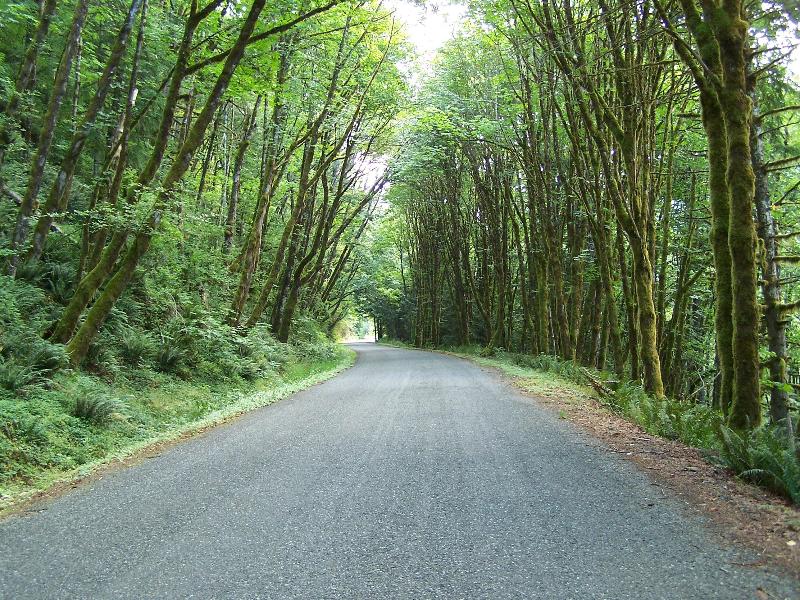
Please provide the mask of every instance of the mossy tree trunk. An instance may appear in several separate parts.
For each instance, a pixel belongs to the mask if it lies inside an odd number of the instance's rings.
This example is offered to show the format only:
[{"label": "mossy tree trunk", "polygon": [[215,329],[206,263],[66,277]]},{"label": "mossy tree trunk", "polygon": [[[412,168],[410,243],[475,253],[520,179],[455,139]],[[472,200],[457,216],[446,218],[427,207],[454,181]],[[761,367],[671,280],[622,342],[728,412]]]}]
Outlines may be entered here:
[{"label": "mossy tree trunk", "polygon": [[[123,229],[114,232],[108,244],[103,246],[109,231],[105,228],[96,235],[94,251],[97,255],[90,270],[81,278],[67,306],[55,327],[52,336],[53,341],[67,343],[77,328],[82,314],[104,282],[112,273],[117,260],[124,249],[129,235],[128,231]],[[200,21],[190,17],[186,21],[157,134],[154,141],[154,146],[147,163],[137,179],[137,185],[132,187],[126,199],[126,204],[131,205],[136,203],[142,190],[152,182],[163,160],[169,141],[182,84],[190,55],[193,36]],[[125,165],[120,156],[120,162],[117,167],[109,201],[115,204]],[[136,81],[132,73],[131,85]]]},{"label": "mossy tree trunk", "polygon": [[731,278],[733,329],[732,345],[734,378],[729,418],[730,425],[737,428],[754,428],[761,422],[760,374],[758,348],[759,312],[757,300],[756,233],[752,215],[754,202],[755,182],[750,149],[752,106],[747,83],[748,23],[744,20],[742,3],[738,0],[725,0],[721,8],[712,16],[719,44],[723,75],[722,88],[719,95],[726,127],[728,159],[726,177],[730,195],[730,209],[728,235],[728,244],[731,257]]},{"label": "mossy tree trunk", "polygon": [[44,205],[33,234],[32,245],[25,258],[26,261],[38,261],[44,249],[46,240],[56,216],[66,210],[69,199],[69,192],[78,162],[88,138],[95,126],[95,122],[103,107],[107,95],[112,85],[115,73],[125,53],[130,35],[140,8],[145,0],[132,0],[126,17],[118,33],[103,71],[97,84],[97,88],[81,122],[76,129]]},{"label": "mossy tree trunk", "polygon": [[164,211],[168,209],[173,189],[189,168],[193,155],[202,143],[206,130],[213,119],[254,30],[266,0],[254,0],[231,49],[204,106],[187,135],[161,185],[161,192],[143,230],[139,232],[116,271],[95,303],[89,311],[84,322],[67,345],[72,364],[79,364],[85,356],[91,343],[116,302],[127,287],[141,259],[149,248],[152,238],[160,224]]},{"label": "mossy tree trunk", "polygon": [[768,347],[771,355],[767,364],[771,381],[769,411],[770,421],[775,424],[781,424],[787,429],[789,436],[793,435],[793,424],[790,418],[787,365],[787,330],[788,320],[782,309],[782,292],[780,263],[775,259],[779,255],[777,226],[773,215],[767,170],[765,164],[762,134],[763,127],[757,111],[754,98],[754,111],[750,138],[752,161],[755,178],[755,204],[758,227],[757,232],[763,245],[761,260],[761,287],[764,300],[764,320],[766,327]]},{"label": "mossy tree trunk", "polygon": [[65,97],[73,62],[79,49],[81,34],[88,10],[89,0],[78,0],[69,31],[50,95],[47,110],[43,118],[36,151],[32,160],[27,186],[18,211],[15,227],[10,242],[11,255],[8,262],[8,271],[10,275],[15,275],[19,259],[19,255],[27,241],[31,218],[38,205],[38,196],[44,176],[44,171],[49,155],[61,106]]}]

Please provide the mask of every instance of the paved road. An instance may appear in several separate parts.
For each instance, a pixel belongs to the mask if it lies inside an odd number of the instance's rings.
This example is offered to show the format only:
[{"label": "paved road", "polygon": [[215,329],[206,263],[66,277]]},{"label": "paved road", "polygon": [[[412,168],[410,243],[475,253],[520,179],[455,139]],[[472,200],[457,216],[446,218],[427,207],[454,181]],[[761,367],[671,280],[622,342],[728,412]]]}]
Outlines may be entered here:
[{"label": "paved road", "polygon": [[470,363],[437,354],[359,344],[357,365],[333,380],[177,446],[157,457],[82,487],[46,506],[45,511],[0,522],[0,598],[415,598],[530,598],[557,599],[754,598],[759,585],[777,598],[800,597],[800,588],[786,578],[730,564],[753,558],[718,547],[696,519],[688,517],[632,466]]}]

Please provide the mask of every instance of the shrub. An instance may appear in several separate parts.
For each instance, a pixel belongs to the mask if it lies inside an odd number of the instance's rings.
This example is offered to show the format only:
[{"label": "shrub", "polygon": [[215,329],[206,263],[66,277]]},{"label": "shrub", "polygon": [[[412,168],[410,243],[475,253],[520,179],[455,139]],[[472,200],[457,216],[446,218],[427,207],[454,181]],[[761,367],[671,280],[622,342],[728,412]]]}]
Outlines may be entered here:
[{"label": "shrub", "polygon": [[519,366],[525,367],[556,374],[567,380],[583,385],[589,384],[588,377],[584,368],[570,361],[562,360],[550,355],[545,354],[531,355],[503,352],[502,357]]},{"label": "shrub", "polygon": [[38,377],[38,373],[30,366],[18,364],[14,359],[0,359],[0,388],[1,388],[13,393],[17,393],[21,391],[26,387],[34,383]]},{"label": "shrub", "polygon": [[647,394],[641,387],[630,382],[623,382],[608,402],[613,408],[638,424],[648,433],[669,439],[679,440],[691,446],[709,448],[716,446],[716,427],[721,420],[719,413],[710,407],[686,401],[679,401],[667,398],[657,399]]},{"label": "shrub", "polygon": [[722,463],[743,479],[770,489],[790,499],[796,504],[800,504],[800,463],[791,438],[787,436],[783,428],[765,426],[750,432],[738,432],[720,424],[717,429],[720,442],[720,456]]},{"label": "shrub", "polygon": [[256,327],[249,331],[246,339],[246,343],[253,351],[253,353],[258,355],[263,362],[266,368],[271,370],[289,362],[295,357],[295,348],[291,345],[279,342],[273,337],[266,326],[262,325]]},{"label": "shrub", "polygon": [[0,432],[10,440],[18,441],[35,444],[43,444],[47,442],[47,434],[45,426],[35,417],[24,414],[15,413],[13,414],[3,414],[0,418]]},{"label": "shrub", "polygon": [[73,267],[68,264],[55,263],[49,266],[44,275],[44,281],[52,297],[56,302],[66,305],[70,299],[75,279],[75,271]]},{"label": "shrub", "polygon": [[26,282],[37,286],[44,281],[47,275],[47,269],[45,263],[41,261],[20,261],[16,271],[16,280],[20,282]]},{"label": "shrub", "polygon": [[335,357],[337,350],[335,345],[323,331],[315,320],[305,315],[300,315],[293,320],[292,335],[289,340],[289,344],[293,349],[296,355],[307,359],[318,360],[329,360]]},{"label": "shrub", "polygon": [[170,341],[166,341],[161,344],[156,353],[155,360],[155,366],[158,371],[165,373],[177,373],[180,369],[182,363],[184,359],[184,351]]},{"label": "shrub", "polygon": [[83,362],[84,367],[97,374],[114,377],[119,369],[118,359],[112,348],[112,344],[107,335],[100,334],[90,346]]},{"label": "shrub", "polygon": [[[686,401],[679,401],[667,398],[659,400],[647,394],[641,386],[631,381],[612,384],[616,389],[599,399],[608,406],[641,426],[644,430],[653,435],[682,441],[695,447],[712,448],[717,445],[716,434],[716,426],[721,420],[719,413],[711,407]],[[519,366],[555,374],[569,381],[582,385],[589,385],[598,381],[610,385],[606,374],[589,370],[571,361],[567,361],[547,354],[530,355],[502,352],[501,358]]]},{"label": "shrub", "polygon": [[143,366],[150,361],[155,352],[155,345],[151,337],[146,333],[130,328],[125,331],[120,338],[120,356],[126,365],[135,367],[139,367]]},{"label": "shrub", "polygon": [[42,341],[36,345],[30,356],[30,366],[43,376],[49,377],[68,364],[68,358],[65,346],[53,344]]},{"label": "shrub", "polygon": [[118,399],[107,395],[92,393],[87,390],[88,392],[76,398],[72,412],[73,416],[94,424],[101,425],[109,422],[114,414],[121,414],[124,410],[124,404]]}]

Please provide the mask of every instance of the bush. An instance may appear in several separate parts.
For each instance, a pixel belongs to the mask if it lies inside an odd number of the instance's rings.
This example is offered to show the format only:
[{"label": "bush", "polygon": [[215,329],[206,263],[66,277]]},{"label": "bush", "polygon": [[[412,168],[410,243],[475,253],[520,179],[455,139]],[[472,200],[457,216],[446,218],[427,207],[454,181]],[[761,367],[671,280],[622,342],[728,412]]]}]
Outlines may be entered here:
[{"label": "bush", "polygon": [[50,377],[68,364],[68,357],[65,346],[53,344],[41,341],[32,352],[30,356],[30,366],[43,376]]},{"label": "bush", "polygon": [[124,404],[118,399],[111,396],[89,392],[76,398],[72,413],[76,417],[96,425],[101,425],[109,422],[115,414],[122,414],[124,411]]},{"label": "bush", "polygon": [[4,359],[0,361],[0,388],[1,388],[13,393],[18,393],[36,381],[38,374],[32,367],[18,364],[14,359],[6,360]]},{"label": "bush", "polygon": [[112,344],[107,335],[100,334],[90,346],[82,365],[87,369],[97,374],[112,377],[116,375],[119,369],[118,359],[111,346]]},{"label": "bush", "polygon": [[300,315],[293,320],[292,335],[289,342],[290,346],[294,349],[296,355],[307,359],[316,360],[332,360],[336,355],[337,350],[335,345],[322,330],[317,322],[313,319],[305,315]]},{"label": "bush", "polygon": [[155,366],[157,370],[163,373],[178,373],[184,358],[184,351],[170,341],[166,341],[161,344],[156,353],[155,360]]},{"label": "bush", "polygon": [[[647,394],[640,385],[627,381],[615,386],[616,390],[600,399],[608,406],[639,425],[648,433],[669,439],[679,440],[695,447],[712,448],[717,446],[716,427],[722,421],[719,413],[711,407],[686,401],[679,401],[667,398],[659,400]],[[508,353],[503,352],[500,357],[519,366],[555,374],[566,380],[582,385],[590,385],[593,379],[609,384],[606,374],[592,371],[574,363],[547,354],[531,355]]]},{"label": "bush", "polygon": [[53,299],[60,304],[66,305],[71,297],[76,274],[74,268],[68,264],[57,263],[49,266],[44,276],[46,287],[50,292]]},{"label": "bush", "polygon": [[712,448],[716,446],[716,427],[721,421],[721,415],[711,407],[686,401],[679,401],[665,398],[660,400],[649,395],[639,386],[629,382],[623,382],[608,402],[613,408],[638,424],[648,433],[669,439],[678,440],[695,447]]},{"label": "bush", "polygon": [[130,328],[123,333],[120,339],[120,356],[125,364],[134,367],[142,367],[150,361],[155,353],[155,345],[152,338],[146,333]]},{"label": "bush", "polygon": [[45,426],[39,420],[32,416],[23,414],[16,414],[12,415],[3,415],[4,418],[0,421],[0,433],[6,436],[9,440],[20,441],[33,444],[43,444],[47,442],[47,434]]},{"label": "bush", "polygon": [[743,479],[770,489],[790,499],[796,504],[800,504],[800,460],[795,450],[793,441],[785,432],[784,428],[765,426],[750,432],[738,432],[720,424],[717,429],[720,442],[720,456],[722,463]]}]

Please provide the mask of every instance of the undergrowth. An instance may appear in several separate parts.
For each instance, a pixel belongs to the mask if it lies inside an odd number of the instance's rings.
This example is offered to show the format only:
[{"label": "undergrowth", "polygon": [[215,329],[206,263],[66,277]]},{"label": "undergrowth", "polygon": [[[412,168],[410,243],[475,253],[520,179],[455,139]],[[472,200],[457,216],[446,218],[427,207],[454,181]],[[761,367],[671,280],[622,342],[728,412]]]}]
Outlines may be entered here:
[{"label": "undergrowth", "polygon": [[[123,297],[94,343],[81,369],[69,369],[63,345],[46,342],[45,335],[63,307],[50,295],[22,277],[15,280],[0,275],[0,509],[24,495],[72,473],[85,471],[92,465],[213,418],[264,405],[325,373],[346,365],[352,354],[331,341],[313,320],[300,315],[293,324],[293,336],[288,344],[276,341],[265,327],[256,327],[243,334],[219,320],[212,309],[185,299],[173,304],[169,312],[130,296]],[[50,269],[47,274],[56,286],[61,271]]]}]

